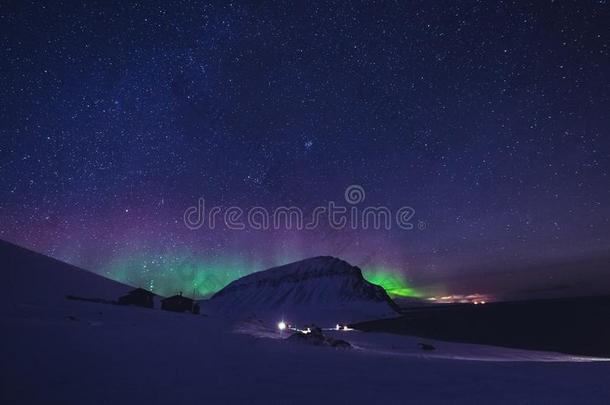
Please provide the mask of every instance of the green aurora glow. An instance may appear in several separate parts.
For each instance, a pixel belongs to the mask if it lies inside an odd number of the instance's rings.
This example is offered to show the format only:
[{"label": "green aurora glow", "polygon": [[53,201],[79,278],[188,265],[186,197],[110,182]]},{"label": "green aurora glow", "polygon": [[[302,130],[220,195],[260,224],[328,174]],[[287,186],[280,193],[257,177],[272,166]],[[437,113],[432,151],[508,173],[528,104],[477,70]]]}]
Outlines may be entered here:
[{"label": "green aurora glow", "polygon": [[[221,258],[213,260],[204,260],[192,254],[183,254],[179,256],[170,255],[166,256],[161,255],[154,258],[146,255],[128,255],[113,261],[106,269],[105,274],[115,280],[136,287],[142,287],[163,296],[173,295],[182,292],[187,296],[191,296],[195,298],[205,298],[209,297],[233,281],[250,273],[281,264],[294,261],[288,258],[277,258],[277,263],[265,263],[257,261],[233,258]],[[376,266],[370,266],[362,270],[363,275],[369,282],[383,287],[391,297],[423,297],[422,293],[409,285],[404,275],[384,267]]]},{"label": "green aurora glow", "polygon": [[257,263],[247,262],[235,259],[222,259],[205,261],[189,255],[178,257],[167,257],[161,256],[154,259],[134,256],[120,259],[111,264],[106,272],[109,277],[120,282],[134,286],[144,288],[163,296],[173,295],[182,292],[187,296],[191,296],[195,298],[207,298],[231,282],[261,268]]},{"label": "green aurora glow", "polygon": [[408,283],[405,276],[402,274],[383,267],[369,267],[362,270],[364,278],[370,282],[384,288],[390,297],[411,297],[418,298],[423,297],[423,293],[412,287]]}]

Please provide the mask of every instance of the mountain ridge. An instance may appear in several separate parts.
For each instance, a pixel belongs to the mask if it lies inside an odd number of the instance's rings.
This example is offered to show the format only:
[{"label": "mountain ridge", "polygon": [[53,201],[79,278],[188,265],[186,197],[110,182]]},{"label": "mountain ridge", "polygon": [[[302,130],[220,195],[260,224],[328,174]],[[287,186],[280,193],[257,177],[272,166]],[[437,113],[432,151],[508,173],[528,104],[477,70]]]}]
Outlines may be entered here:
[{"label": "mountain ridge", "polygon": [[363,276],[361,269],[335,257],[329,256],[317,256],[246,275],[230,283],[211,297],[208,304],[223,314],[266,313],[298,313],[303,317],[319,318],[324,312],[344,318],[358,319],[358,313],[362,314],[363,319],[398,315],[398,307],[383,288],[366,280]]}]

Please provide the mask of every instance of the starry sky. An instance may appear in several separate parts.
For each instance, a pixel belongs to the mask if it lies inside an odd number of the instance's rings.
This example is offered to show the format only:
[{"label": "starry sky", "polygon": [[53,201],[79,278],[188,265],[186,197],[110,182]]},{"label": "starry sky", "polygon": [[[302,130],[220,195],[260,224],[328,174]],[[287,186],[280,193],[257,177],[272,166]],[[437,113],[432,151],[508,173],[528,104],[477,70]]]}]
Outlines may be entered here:
[{"label": "starry sky", "polygon": [[[317,255],[335,255],[363,268],[367,276],[394,289],[395,295],[428,297],[445,294],[487,294],[498,299],[610,292],[610,231],[610,109],[609,6],[606,1],[530,1],[278,2],[110,1],[9,1],[0,3],[0,81],[0,238],[119,280],[167,294],[182,290],[188,295],[207,296],[235,278],[274,265]],[[277,230],[187,229],[182,220],[184,210],[203,196],[210,205],[249,207],[297,206],[306,211],[330,201],[344,202],[345,187],[356,184],[367,192],[363,204],[414,208],[415,229],[349,229]]]}]

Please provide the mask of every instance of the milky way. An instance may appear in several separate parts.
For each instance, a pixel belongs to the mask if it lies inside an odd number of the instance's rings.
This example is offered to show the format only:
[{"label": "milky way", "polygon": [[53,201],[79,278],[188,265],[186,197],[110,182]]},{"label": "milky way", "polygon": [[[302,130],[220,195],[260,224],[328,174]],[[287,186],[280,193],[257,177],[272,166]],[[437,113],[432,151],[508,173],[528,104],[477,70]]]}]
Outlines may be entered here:
[{"label": "milky way", "polygon": [[[332,254],[361,267],[370,279],[403,296],[477,293],[515,296],[524,289],[564,289],[572,294],[588,293],[609,270],[586,264],[610,256],[609,122],[610,118],[608,6],[606,2],[539,2],[516,4],[464,1],[453,4],[437,1],[405,2],[256,3],[252,2],[53,2],[47,5],[21,0],[0,5],[1,58],[0,237],[122,281],[167,293],[178,291],[205,297],[242,274],[312,256]],[[413,207],[415,229],[347,229],[275,230],[187,229],[182,220],[184,211],[201,197],[214,206],[261,207],[295,206],[307,211],[332,200],[345,205],[344,190],[350,185],[361,185],[367,196],[359,206]],[[592,270],[583,275],[577,266],[556,268],[553,263],[577,262]]]}]

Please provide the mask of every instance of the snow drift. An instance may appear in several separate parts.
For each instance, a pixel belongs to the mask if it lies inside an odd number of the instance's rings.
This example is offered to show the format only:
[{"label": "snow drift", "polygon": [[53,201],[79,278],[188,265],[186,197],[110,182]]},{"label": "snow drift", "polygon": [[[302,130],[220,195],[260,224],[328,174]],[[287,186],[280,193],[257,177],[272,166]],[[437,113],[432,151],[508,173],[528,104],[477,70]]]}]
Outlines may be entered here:
[{"label": "snow drift", "polygon": [[358,320],[397,316],[397,307],[389,297],[383,288],[365,280],[360,269],[340,259],[328,256],[321,256],[300,261],[251,274],[234,281],[215,294],[207,304],[208,308],[219,313],[235,317],[266,317],[285,318],[290,321],[309,322],[350,322]]}]

